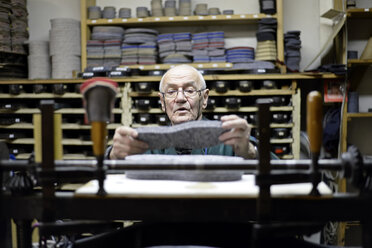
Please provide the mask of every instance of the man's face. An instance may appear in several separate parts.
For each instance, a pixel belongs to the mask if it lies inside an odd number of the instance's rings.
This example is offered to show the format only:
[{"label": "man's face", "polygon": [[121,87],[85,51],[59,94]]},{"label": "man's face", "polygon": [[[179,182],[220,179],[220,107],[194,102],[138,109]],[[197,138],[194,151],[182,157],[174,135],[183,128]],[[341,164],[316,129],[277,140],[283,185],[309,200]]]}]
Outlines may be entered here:
[{"label": "man's face", "polygon": [[166,113],[173,125],[193,120],[201,120],[202,111],[207,105],[208,93],[209,93],[208,89],[204,90],[200,93],[199,92],[193,97],[187,97],[183,94],[183,90],[198,90],[202,89],[198,75],[193,71],[179,71],[172,73],[167,74],[164,79],[162,88],[162,92],[173,91],[179,91],[174,98],[164,97],[160,92],[159,95],[162,106],[162,110]]}]

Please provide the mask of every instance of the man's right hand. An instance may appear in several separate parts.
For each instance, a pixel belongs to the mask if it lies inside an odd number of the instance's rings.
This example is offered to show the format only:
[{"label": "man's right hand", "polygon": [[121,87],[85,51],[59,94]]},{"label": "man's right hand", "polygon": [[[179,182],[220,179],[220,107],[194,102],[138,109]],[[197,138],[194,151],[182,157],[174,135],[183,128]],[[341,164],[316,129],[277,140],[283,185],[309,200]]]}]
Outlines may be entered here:
[{"label": "man's right hand", "polygon": [[122,159],[129,155],[140,154],[144,153],[148,148],[148,144],[144,142],[137,139],[138,135],[137,131],[134,129],[129,127],[121,126],[116,129],[115,132],[113,139],[113,144],[112,149],[110,155],[109,154],[110,159]]}]

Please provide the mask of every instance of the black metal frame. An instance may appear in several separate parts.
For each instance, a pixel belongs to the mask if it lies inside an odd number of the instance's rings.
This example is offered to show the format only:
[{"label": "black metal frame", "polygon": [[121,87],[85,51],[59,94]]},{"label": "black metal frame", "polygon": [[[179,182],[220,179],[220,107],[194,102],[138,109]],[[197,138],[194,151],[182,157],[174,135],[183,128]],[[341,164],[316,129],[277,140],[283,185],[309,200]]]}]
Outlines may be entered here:
[{"label": "black metal frame", "polygon": [[[234,224],[256,222],[255,228],[255,238],[259,239],[274,232],[290,233],[294,227],[302,227],[306,230],[312,230],[314,224],[330,221],[342,221],[361,220],[363,225],[363,247],[368,248],[372,247],[370,234],[372,219],[372,200],[370,192],[363,190],[364,194],[339,194],[331,196],[311,195],[306,196],[272,197],[270,193],[270,186],[274,184],[304,182],[313,182],[315,188],[317,184],[313,174],[319,169],[350,170],[350,163],[340,160],[319,160],[317,170],[311,169],[312,161],[270,161],[269,153],[270,149],[268,130],[270,104],[266,102],[259,102],[259,130],[260,135],[259,152],[259,160],[238,162],[229,164],[193,164],[162,165],[147,163],[136,164],[125,161],[105,161],[98,167],[103,168],[104,173],[116,173],[123,170],[170,169],[206,170],[215,169],[252,171],[257,172],[256,183],[260,188],[259,198],[234,198],[228,197],[188,198],[184,197],[174,198],[160,198],[154,197],[136,198],[104,196],[99,194],[90,196],[80,196],[67,192],[55,192],[54,183],[77,181],[86,181],[92,179],[99,179],[102,175],[102,169],[97,171],[97,163],[85,161],[54,161],[53,150],[53,126],[50,121],[53,117],[52,103],[48,102],[42,107],[43,119],[43,161],[41,165],[22,161],[18,162],[0,161],[0,168],[1,172],[9,170],[27,170],[35,174],[42,186],[42,190],[31,194],[15,195],[2,191],[0,197],[0,218],[13,218],[17,220],[19,247],[31,247],[31,220],[36,218],[46,223],[51,223],[58,219],[87,220],[141,220],[147,222],[162,222],[166,220],[172,223],[199,223]],[[369,176],[371,172],[371,166],[369,165],[358,169],[363,170]],[[73,166],[80,163],[80,167]],[[277,170],[273,174],[272,169]]]}]

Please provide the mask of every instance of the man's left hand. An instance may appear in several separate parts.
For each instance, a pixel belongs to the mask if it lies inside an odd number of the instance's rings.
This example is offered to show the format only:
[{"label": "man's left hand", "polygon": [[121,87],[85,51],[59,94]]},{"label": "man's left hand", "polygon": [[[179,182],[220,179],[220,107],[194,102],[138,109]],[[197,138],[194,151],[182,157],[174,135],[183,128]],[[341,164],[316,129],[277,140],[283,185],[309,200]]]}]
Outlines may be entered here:
[{"label": "man's left hand", "polygon": [[236,115],[228,115],[221,117],[222,128],[230,130],[219,136],[219,140],[225,144],[232,146],[236,155],[248,159],[256,158],[256,152],[254,146],[250,141],[251,127],[245,119],[241,118]]}]

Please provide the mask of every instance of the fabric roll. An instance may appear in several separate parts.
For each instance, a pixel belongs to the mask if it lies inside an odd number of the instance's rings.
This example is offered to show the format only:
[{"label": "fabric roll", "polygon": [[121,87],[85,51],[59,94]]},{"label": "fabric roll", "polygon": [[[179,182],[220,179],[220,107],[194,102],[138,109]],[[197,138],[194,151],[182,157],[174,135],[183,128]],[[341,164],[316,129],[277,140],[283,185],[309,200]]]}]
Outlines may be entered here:
[{"label": "fabric roll", "polygon": [[80,71],[80,65],[81,63],[80,58],[81,54],[80,33],[80,22],[76,20],[67,18],[57,18],[51,20],[50,41],[50,55],[52,58],[52,78],[59,79],[68,78],[72,78],[72,71]]},{"label": "fabric roll", "polygon": [[80,56],[70,55],[66,55],[58,54],[52,56],[52,78],[57,79],[65,79],[72,78],[72,75],[73,71],[80,71],[80,62],[81,64]]},{"label": "fabric roll", "polygon": [[50,59],[49,55],[29,55],[28,58],[28,79],[49,79],[51,75],[51,66]]}]

